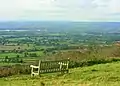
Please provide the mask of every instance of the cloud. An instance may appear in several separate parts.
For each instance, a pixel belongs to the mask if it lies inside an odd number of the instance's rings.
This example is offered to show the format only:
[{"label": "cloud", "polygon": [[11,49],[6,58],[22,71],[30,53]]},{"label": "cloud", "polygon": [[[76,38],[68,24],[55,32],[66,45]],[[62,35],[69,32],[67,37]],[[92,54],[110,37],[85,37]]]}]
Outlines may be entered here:
[{"label": "cloud", "polygon": [[[120,18],[119,14],[120,12],[120,4],[119,6],[120,0],[0,0],[0,20],[35,20],[102,20],[115,20]],[[116,15],[109,15],[111,14],[118,14]]]}]

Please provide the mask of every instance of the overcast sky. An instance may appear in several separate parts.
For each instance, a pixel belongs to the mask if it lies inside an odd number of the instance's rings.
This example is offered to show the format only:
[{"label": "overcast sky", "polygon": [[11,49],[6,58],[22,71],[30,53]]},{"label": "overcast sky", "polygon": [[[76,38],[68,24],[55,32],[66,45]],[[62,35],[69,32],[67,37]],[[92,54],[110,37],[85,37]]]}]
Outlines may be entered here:
[{"label": "overcast sky", "polygon": [[0,0],[0,21],[18,20],[55,20],[80,21],[87,21],[85,20],[91,21],[95,20],[96,21],[120,21],[120,0]]}]

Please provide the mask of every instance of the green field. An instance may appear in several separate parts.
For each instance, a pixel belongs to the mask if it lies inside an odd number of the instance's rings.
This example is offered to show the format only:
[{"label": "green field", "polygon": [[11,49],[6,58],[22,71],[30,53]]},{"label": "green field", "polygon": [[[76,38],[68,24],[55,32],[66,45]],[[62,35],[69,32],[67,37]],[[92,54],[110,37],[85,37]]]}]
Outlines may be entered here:
[{"label": "green field", "polygon": [[119,86],[120,84],[120,62],[114,62],[112,63],[102,64],[86,67],[70,69],[70,73],[68,74],[61,75],[60,73],[42,74],[41,77],[35,77],[31,78],[30,75],[18,75],[5,78],[1,78],[0,81],[0,86]]},{"label": "green field", "polygon": [[21,58],[22,57],[24,56],[22,54],[14,53],[0,53],[0,58],[5,58],[7,56],[11,58],[12,57],[16,57],[18,54]]}]

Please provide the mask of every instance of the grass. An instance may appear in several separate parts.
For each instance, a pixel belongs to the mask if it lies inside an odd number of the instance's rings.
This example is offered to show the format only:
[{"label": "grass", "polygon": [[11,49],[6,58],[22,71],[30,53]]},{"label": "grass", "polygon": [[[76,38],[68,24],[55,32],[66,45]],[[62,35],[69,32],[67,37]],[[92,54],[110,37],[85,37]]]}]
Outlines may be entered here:
[{"label": "grass", "polygon": [[30,75],[18,75],[5,78],[1,78],[0,81],[0,86],[119,86],[120,84],[120,62],[114,62],[112,63],[102,64],[86,67],[70,69],[70,72],[71,73],[62,75],[58,73],[44,74],[42,74],[41,77],[30,77]]}]

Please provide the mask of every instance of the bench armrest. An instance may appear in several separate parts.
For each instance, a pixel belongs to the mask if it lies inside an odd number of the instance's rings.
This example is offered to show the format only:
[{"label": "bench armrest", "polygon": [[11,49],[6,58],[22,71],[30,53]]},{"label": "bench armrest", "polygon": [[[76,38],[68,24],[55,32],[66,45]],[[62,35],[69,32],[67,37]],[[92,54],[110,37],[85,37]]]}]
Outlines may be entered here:
[{"label": "bench armrest", "polygon": [[35,68],[39,68],[39,66],[30,65],[30,67]]}]

